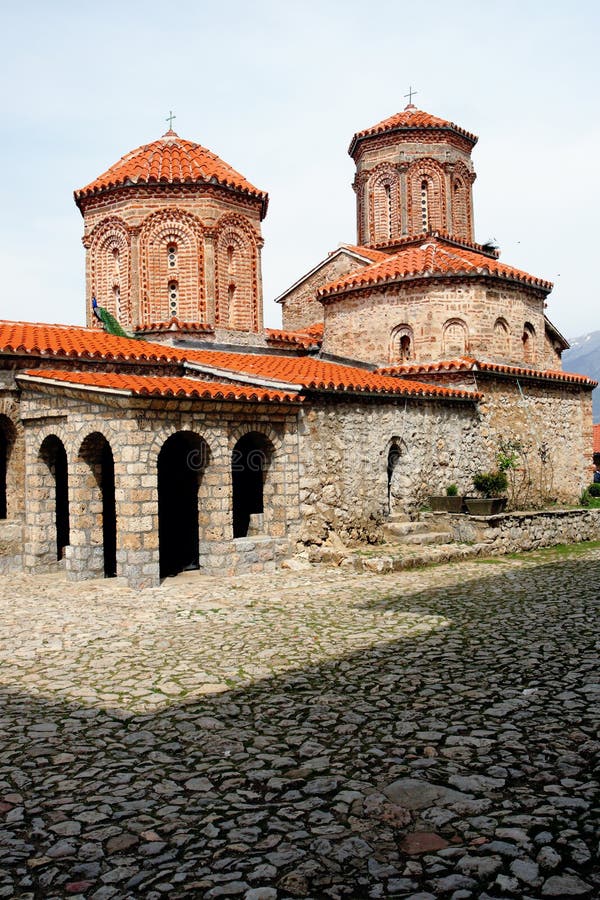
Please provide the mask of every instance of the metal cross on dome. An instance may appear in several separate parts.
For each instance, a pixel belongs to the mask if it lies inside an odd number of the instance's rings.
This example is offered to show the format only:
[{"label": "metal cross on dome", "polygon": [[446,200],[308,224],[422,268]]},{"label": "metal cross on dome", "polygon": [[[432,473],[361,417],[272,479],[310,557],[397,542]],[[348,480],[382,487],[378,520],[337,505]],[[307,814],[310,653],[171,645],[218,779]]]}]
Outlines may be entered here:
[{"label": "metal cross on dome", "polygon": [[177,116],[173,115],[172,111],[170,110],[169,116],[167,117],[165,121],[169,122],[169,130],[172,130],[172,125],[173,121],[176,117]]},{"label": "metal cross on dome", "polygon": [[412,86],[409,86],[409,90],[408,94],[404,95],[405,99],[407,96],[409,99],[409,105],[412,105],[412,97],[418,93],[417,91],[412,89]]}]

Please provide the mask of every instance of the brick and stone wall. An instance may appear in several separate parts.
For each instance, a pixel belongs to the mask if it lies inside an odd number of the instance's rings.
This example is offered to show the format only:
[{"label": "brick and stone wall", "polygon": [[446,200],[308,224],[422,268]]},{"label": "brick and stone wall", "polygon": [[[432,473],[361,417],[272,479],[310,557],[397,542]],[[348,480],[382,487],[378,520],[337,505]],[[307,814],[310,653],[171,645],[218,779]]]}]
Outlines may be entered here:
[{"label": "brick and stone wall", "polygon": [[82,201],[85,227],[83,242],[86,249],[86,305],[88,326],[97,324],[92,315],[91,302],[93,296],[126,327],[167,321],[175,314],[181,321],[207,322],[231,329],[262,331],[261,230],[261,202],[216,186],[155,184],[123,187]]},{"label": "brick and stone wall", "polygon": [[362,262],[353,254],[344,251],[337,252],[315,271],[303,280],[295,287],[288,291],[281,301],[282,307],[282,326],[284,330],[300,330],[318,322],[322,322],[324,318],[323,306],[316,298],[316,293],[318,289],[331,282],[363,267],[367,262]]},{"label": "brick and stone wall", "polygon": [[[545,337],[544,295],[528,289],[480,280],[462,279],[420,279],[417,283],[392,285],[355,291],[325,302],[323,351],[330,354],[382,365],[414,361],[420,363],[467,356],[514,365],[544,368],[560,368],[560,359]],[[400,358],[394,336],[400,326],[407,327],[411,336],[410,357]],[[526,325],[531,325],[531,334],[525,347],[523,336]]]}]

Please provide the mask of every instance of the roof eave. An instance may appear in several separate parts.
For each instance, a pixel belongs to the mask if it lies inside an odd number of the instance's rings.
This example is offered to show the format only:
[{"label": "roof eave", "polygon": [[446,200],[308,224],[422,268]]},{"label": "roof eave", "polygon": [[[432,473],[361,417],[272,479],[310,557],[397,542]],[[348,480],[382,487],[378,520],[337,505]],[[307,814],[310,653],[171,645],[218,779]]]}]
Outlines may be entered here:
[{"label": "roof eave", "polygon": [[428,132],[443,131],[452,133],[463,139],[474,147],[478,141],[478,137],[458,127],[453,127],[450,125],[439,126],[411,125],[398,125],[361,135],[357,134],[354,135],[348,149],[348,154],[353,158],[359,144],[363,141],[394,133],[422,131]]}]

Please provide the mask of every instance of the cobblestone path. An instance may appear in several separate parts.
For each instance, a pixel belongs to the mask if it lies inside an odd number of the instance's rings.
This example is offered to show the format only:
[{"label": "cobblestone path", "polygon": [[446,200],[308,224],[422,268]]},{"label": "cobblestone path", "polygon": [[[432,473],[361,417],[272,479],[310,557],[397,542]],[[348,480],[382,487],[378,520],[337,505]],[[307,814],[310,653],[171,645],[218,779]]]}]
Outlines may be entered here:
[{"label": "cobblestone path", "polygon": [[324,570],[217,579],[190,573],[138,595],[114,580],[71,584],[62,577],[4,576],[0,588],[0,897],[171,898],[385,898],[600,897],[598,862],[599,799],[593,764],[600,748],[597,608],[600,579],[600,549],[569,554],[554,551],[512,559],[463,563],[383,576]]}]

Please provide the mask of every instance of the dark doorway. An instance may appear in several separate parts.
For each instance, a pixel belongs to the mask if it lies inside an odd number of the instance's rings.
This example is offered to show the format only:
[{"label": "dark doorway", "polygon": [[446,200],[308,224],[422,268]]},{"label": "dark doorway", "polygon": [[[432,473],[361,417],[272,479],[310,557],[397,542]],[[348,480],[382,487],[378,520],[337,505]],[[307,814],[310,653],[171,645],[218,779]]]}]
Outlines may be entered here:
[{"label": "dark doorway", "polygon": [[8,442],[1,421],[0,424],[0,519],[6,519],[7,515],[7,468]]},{"label": "dark doorway", "polygon": [[246,537],[248,533],[251,515],[264,513],[264,500],[263,496],[265,477],[273,450],[271,442],[259,432],[250,432],[242,437],[235,446],[232,455],[233,528],[233,538]]},{"label": "dark doorway", "polygon": [[60,439],[53,435],[49,435],[43,442],[40,449],[40,455],[46,464],[54,480],[54,492],[56,543],[56,560],[62,560],[64,556],[64,548],[70,544],[68,481],[68,467],[66,451]]},{"label": "dark doorway", "polygon": [[387,487],[388,509],[390,513],[392,510],[392,478],[401,456],[401,452],[399,447],[396,443],[392,443],[388,451],[387,464]]},{"label": "dark doorway", "polygon": [[200,482],[208,461],[208,448],[202,438],[192,432],[178,432],[170,437],[163,446],[158,457],[158,502],[160,578],[172,576],[182,571],[199,568],[199,551],[198,494]]},{"label": "dark doorway", "polygon": [[117,573],[116,560],[117,526],[116,513],[114,459],[111,447],[105,436],[97,431],[86,437],[81,446],[79,456],[90,467],[85,486],[86,496],[86,508],[78,517],[80,526],[89,530],[96,545],[102,536],[103,570],[104,577],[115,577]]},{"label": "dark doorway", "polygon": [[104,571],[105,577],[115,577],[117,573],[116,558],[116,514],[114,460],[110,445],[105,441],[101,455],[101,469],[102,513],[102,523],[104,558]]}]

